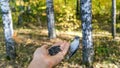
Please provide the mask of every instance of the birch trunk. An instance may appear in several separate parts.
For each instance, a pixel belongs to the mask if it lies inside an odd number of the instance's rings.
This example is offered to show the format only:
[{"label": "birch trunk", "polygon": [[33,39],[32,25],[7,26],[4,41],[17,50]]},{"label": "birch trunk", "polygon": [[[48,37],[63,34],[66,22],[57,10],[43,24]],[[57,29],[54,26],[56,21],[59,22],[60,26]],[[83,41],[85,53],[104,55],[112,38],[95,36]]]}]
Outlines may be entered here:
[{"label": "birch trunk", "polygon": [[47,14],[47,20],[48,26],[47,24],[48,28],[48,34],[50,39],[55,38],[56,38],[56,35],[54,21],[55,23],[54,18],[54,11],[53,4],[53,0],[46,0],[47,8],[46,10]]},{"label": "birch trunk", "polygon": [[12,40],[13,33],[13,29],[12,20],[11,11],[9,5],[9,0],[0,0],[1,6],[2,15],[3,25],[4,34],[5,38],[6,48],[6,52],[7,56],[11,59],[14,59],[15,57],[15,48],[14,44],[15,46],[13,39]]},{"label": "birch trunk", "polygon": [[116,31],[116,0],[112,0],[112,33],[113,39],[115,39]]},{"label": "birch trunk", "polygon": [[92,32],[92,23],[91,25],[92,17],[91,7],[92,9],[91,4],[91,0],[80,0],[80,6],[81,4],[80,8],[81,6],[80,10],[81,14],[82,28],[82,37],[83,35],[82,39],[83,49],[82,48],[83,54],[83,64],[84,64],[89,68],[91,68],[92,65],[94,52],[93,47]]}]

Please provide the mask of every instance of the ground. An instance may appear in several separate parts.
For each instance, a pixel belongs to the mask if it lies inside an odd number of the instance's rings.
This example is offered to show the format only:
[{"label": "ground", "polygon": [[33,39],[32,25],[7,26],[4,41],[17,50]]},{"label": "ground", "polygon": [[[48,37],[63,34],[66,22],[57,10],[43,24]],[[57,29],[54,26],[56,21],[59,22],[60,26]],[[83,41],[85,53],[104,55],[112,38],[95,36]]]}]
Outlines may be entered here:
[{"label": "ground", "polygon": [[[58,65],[54,68],[82,68],[82,50],[82,36],[81,31],[68,31],[56,30],[57,36],[57,38],[55,39],[49,40],[48,37],[47,33],[47,29],[43,28],[36,28],[30,29],[24,28],[14,29],[14,37],[13,37],[16,42],[16,47],[17,57],[15,61],[16,62],[12,61],[6,59],[5,50],[5,46],[3,32],[1,28],[0,31],[0,63],[0,68],[27,68],[28,65],[32,58],[32,55],[36,48],[37,48],[43,45],[53,45],[55,42],[63,40],[70,42],[73,38],[76,35],[80,36],[81,40],[80,38],[81,45],[79,49],[75,55],[69,60],[65,60],[65,59]],[[98,32],[94,31],[93,32],[93,39],[95,55],[93,67],[96,68],[120,68],[120,35],[118,34],[115,40],[113,40],[111,34],[109,32],[105,31]]]}]

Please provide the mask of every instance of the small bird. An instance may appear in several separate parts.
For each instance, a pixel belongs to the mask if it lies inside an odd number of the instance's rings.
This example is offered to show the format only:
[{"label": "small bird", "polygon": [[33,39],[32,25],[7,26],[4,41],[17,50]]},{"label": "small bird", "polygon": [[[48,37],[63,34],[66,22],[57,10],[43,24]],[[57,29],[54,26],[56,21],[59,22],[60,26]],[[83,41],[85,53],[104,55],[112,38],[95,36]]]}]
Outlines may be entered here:
[{"label": "small bird", "polygon": [[75,54],[79,47],[80,42],[78,41],[80,41],[80,37],[79,36],[75,36],[74,40],[71,42],[70,47],[68,52],[67,59],[69,59]]}]

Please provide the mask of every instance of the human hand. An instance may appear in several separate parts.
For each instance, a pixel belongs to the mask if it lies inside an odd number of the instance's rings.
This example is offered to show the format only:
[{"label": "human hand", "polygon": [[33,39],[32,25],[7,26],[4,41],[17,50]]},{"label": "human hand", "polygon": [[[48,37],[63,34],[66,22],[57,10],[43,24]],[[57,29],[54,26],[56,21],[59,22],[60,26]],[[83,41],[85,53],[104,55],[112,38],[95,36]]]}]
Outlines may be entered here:
[{"label": "human hand", "polygon": [[65,42],[59,42],[57,43],[52,46],[60,45],[60,47],[61,51],[55,55],[53,56],[49,55],[48,48],[48,46],[47,45],[41,46],[39,49],[38,47],[34,53],[33,58],[33,59],[29,66],[29,68],[51,68],[56,65],[62,61],[63,58],[64,60],[64,57],[66,54],[69,48],[69,43]]}]

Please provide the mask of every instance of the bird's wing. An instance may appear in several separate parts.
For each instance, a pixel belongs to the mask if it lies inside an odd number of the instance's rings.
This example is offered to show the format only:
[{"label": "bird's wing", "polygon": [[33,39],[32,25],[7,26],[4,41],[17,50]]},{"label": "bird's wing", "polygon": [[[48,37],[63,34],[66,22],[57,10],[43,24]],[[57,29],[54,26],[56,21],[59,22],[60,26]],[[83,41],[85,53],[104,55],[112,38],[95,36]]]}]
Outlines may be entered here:
[{"label": "bird's wing", "polygon": [[77,47],[77,49],[69,53],[68,57],[70,58],[75,54],[79,47]]},{"label": "bird's wing", "polygon": [[78,50],[79,46],[79,41],[75,40],[77,41],[73,41],[70,46],[70,50],[68,55],[69,57],[69,58],[73,56],[76,51]]},{"label": "bird's wing", "polygon": [[79,42],[80,41],[76,40],[72,42],[70,46],[70,50],[73,51],[74,51],[78,48],[79,44]]}]

